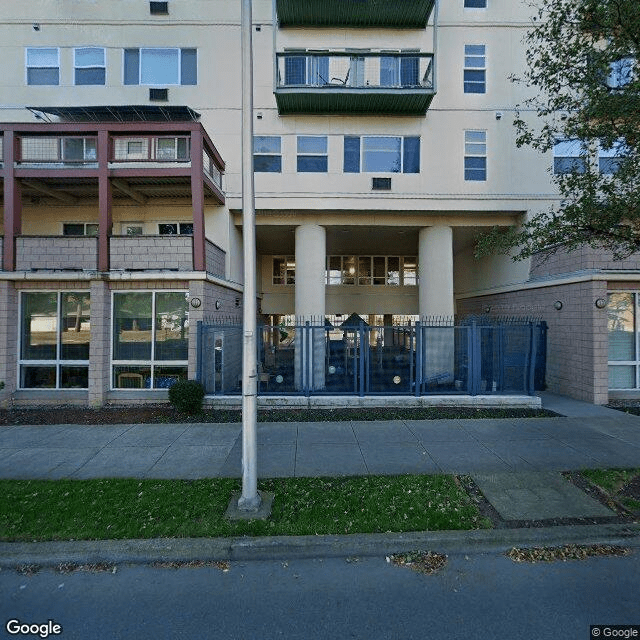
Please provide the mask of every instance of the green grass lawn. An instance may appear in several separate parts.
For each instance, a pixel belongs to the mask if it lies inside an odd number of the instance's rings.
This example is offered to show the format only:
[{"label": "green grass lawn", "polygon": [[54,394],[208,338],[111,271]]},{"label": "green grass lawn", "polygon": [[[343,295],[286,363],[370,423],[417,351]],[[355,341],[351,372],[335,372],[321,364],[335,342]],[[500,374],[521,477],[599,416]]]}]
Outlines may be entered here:
[{"label": "green grass lawn", "polygon": [[262,480],[258,488],[275,494],[271,517],[265,521],[227,521],[224,516],[232,492],[240,490],[240,482],[234,479],[170,480],[107,479],[103,480],[0,480],[0,541],[26,541],[96,539],[124,539],[166,537],[196,537],[371,533],[489,528],[491,523],[483,517],[453,476],[437,475],[421,475],[331,478],[293,478]]},{"label": "green grass lawn", "polygon": [[582,474],[594,484],[601,488],[611,497],[623,505],[632,512],[640,514],[640,498],[634,497],[620,493],[633,479],[640,475],[640,469],[608,469],[606,470],[583,470]]}]

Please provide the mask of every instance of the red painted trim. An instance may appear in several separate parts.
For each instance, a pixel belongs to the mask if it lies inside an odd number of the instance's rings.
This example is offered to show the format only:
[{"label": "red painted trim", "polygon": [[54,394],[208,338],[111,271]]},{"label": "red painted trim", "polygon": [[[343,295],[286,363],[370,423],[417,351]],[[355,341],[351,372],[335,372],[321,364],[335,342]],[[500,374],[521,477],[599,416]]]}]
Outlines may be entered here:
[{"label": "red painted trim", "polygon": [[214,197],[218,202],[219,204],[224,205],[225,203],[225,197],[223,193],[219,189],[210,179],[206,174],[203,174],[203,180],[206,185],[212,192]]},{"label": "red painted trim", "polygon": [[111,233],[112,219],[112,188],[109,176],[108,162],[109,142],[108,132],[104,130],[99,132],[98,137],[98,162],[99,166],[98,173],[99,222],[98,239],[98,269],[101,271],[109,271],[109,237]]},{"label": "red painted trim", "polygon": [[15,271],[15,237],[21,234],[22,211],[21,194],[21,186],[14,174],[14,164],[17,145],[13,132],[6,132],[3,139],[5,175],[3,189],[4,227],[3,258],[3,270],[8,271]]}]

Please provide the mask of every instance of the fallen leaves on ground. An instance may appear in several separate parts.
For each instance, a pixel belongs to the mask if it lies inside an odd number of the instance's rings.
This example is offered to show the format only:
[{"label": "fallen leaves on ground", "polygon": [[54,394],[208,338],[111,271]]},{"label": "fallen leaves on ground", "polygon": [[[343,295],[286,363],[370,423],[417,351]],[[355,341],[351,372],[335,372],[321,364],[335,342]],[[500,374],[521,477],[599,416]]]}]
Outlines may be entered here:
[{"label": "fallen leaves on ground", "polygon": [[445,566],[447,561],[447,555],[428,551],[416,551],[407,553],[393,554],[386,557],[387,562],[395,565],[409,568],[417,572],[428,575],[434,574]]},{"label": "fallen leaves on ground", "polygon": [[531,563],[576,560],[582,560],[589,557],[604,556],[626,556],[632,552],[629,548],[614,545],[598,544],[592,545],[566,545],[553,547],[513,548],[507,552],[507,556],[515,562],[527,562]]}]

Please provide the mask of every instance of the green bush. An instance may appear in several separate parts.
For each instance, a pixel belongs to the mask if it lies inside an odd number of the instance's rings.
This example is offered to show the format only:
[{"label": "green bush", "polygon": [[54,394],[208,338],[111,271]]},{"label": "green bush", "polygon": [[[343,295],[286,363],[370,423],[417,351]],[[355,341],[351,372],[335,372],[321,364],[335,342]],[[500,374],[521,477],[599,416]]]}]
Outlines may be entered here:
[{"label": "green bush", "polygon": [[169,399],[172,405],[179,411],[185,413],[193,414],[202,412],[203,401],[205,393],[204,388],[201,383],[194,380],[179,380],[169,388]]}]

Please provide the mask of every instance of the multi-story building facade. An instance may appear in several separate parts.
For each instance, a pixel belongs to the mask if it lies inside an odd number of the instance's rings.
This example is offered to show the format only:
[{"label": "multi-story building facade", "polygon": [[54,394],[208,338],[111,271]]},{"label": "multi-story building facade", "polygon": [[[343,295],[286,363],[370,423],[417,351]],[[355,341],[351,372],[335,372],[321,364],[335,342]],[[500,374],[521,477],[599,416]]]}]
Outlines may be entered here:
[{"label": "multi-story building facade", "polygon": [[[608,363],[607,310],[599,307],[604,299],[632,305],[618,315],[628,324],[636,304],[640,275],[636,262],[617,264],[588,252],[545,261],[515,262],[504,256],[476,260],[473,239],[487,227],[515,225],[530,213],[550,207],[557,198],[548,175],[554,159],[516,146],[512,117],[525,89],[507,79],[525,65],[522,37],[530,22],[528,4],[507,0],[406,0],[402,2],[315,0],[253,0],[254,152],[259,310],[267,324],[278,325],[284,317],[346,319],[352,314],[389,327],[412,318],[479,314],[540,317],[549,322],[547,384],[552,390],[601,403],[610,396],[608,380],[630,392],[640,386],[637,346]],[[2,397],[18,402],[74,402],[95,404],[164,397],[172,379],[197,375],[197,320],[237,315],[242,300],[240,3],[230,0],[121,0],[112,3],[38,1],[2,6],[0,36],[4,72],[0,82],[0,171],[3,199],[3,269],[0,273],[0,377],[5,383]]]}]

